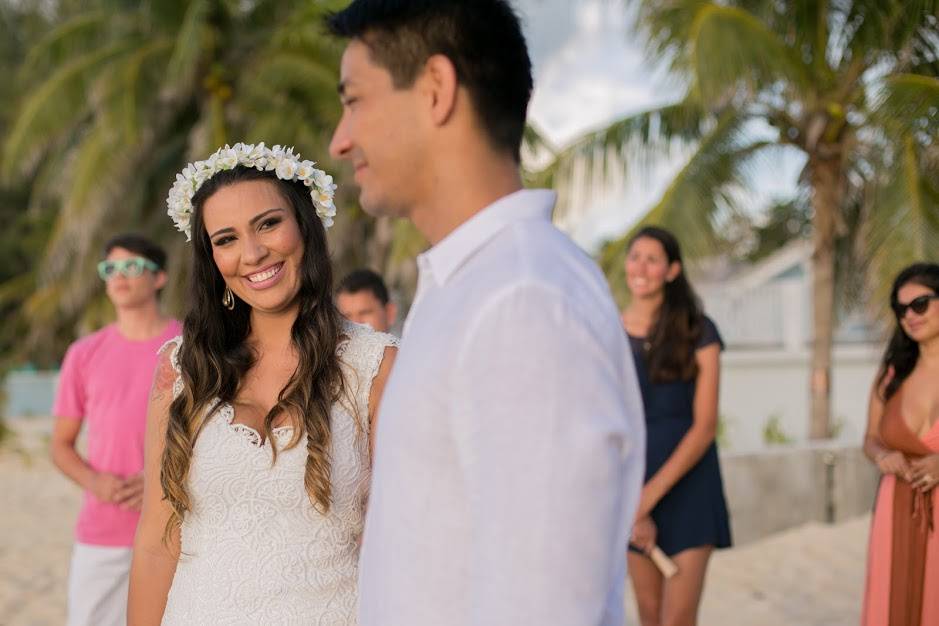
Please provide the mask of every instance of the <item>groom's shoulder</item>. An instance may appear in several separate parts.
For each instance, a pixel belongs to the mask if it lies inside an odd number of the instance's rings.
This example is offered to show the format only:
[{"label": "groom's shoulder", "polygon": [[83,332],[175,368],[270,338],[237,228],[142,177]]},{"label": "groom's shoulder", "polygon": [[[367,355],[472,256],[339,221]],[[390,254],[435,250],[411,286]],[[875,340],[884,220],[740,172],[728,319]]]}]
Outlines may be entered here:
[{"label": "groom's shoulder", "polygon": [[[534,221],[518,223],[507,229],[496,243],[501,249],[497,255],[504,259],[507,272],[507,279],[524,283],[536,283],[557,286],[583,297],[595,292],[595,297],[607,297],[609,293],[604,276],[592,258],[566,235],[549,222]],[[589,293],[581,293],[584,289]]]},{"label": "groom's shoulder", "polygon": [[507,228],[493,241],[486,257],[475,269],[479,275],[485,276],[482,289],[487,293],[477,295],[480,300],[500,299],[514,293],[527,293],[536,292],[566,303],[571,312],[594,322],[608,318],[618,323],[618,315],[604,275],[589,255],[549,222],[530,221],[514,224]]}]

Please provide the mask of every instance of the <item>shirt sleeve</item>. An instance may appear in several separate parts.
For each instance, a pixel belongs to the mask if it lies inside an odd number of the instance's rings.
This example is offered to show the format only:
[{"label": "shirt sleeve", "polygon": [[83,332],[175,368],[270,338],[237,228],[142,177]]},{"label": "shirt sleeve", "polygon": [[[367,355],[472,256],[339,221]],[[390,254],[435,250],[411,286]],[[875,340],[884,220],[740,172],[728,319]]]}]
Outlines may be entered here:
[{"label": "shirt sleeve", "polygon": [[697,344],[696,349],[701,349],[715,343],[719,344],[719,348],[722,352],[726,347],[715,323],[708,316],[702,316],[701,322],[702,326],[701,336]]},{"label": "shirt sleeve", "polygon": [[467,494],[469,555],[467,578],[473,614],[465,623],[490,626],[528,624],[594,625],[607,622],[611,604],[622,603],[625,545],[641,481],[644,436],[626,398],[630,391],[638,396],[633,372],[631,389],[624,389],[624,363],[629,351],[621,332],[600,336],[563,295],[544,287],[525,287],[499,297],[481,311],[457,359],[453,431]]},{"label": "shirt sleeve", "polygon": [[73,344],[67,351],[60,369],[56,393],[53,408],[53,415],[57,417],[83,419],[85,415],[86,401],[85,388],[82,373],[82,365],[81,350],[79,345]]}]

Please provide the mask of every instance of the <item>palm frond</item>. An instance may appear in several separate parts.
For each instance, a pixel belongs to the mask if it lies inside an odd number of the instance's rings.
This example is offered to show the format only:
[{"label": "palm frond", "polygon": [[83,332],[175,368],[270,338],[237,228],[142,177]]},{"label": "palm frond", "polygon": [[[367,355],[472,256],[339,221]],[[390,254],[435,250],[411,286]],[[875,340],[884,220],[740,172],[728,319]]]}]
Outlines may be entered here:
[{"label": "palm frond", "polygon": [[79,55],[86,53],[89,49],[99,43],[99,38],[107,31],[111,15],[106,11],[99,10],[80,14],[70,18],[50,30],[34,45],[30,49],[20,69],[20,75],[25,79],[45,73],[50,68],[56,67]]},{"label": "palm frond", "polygon": [[89,89],[97,71],[110,61],[126,51],[128,45],[122,41],[85,54],[68,63],[55,72],[33,92],[25,100],[4,145],[2,174],[7,178],[23,173],[30,168],[37,156],[62,132],[74,126],[76,122],[87,115]]},{"label": "palm frond", "polygon": [[171,83],[188,83],[195,74],[207,43],[206,27],[210,9],[209,0],[194,0],[188,4],[182,25],[177,34],[172,54],[167,69],[167,81]]},{"label": "palm frond", "polygon": [[575,211],[574,202],[589,204],[593,198],[596,190],[621,182],[635,170],[649,169],[659,158],[671,156],[700,139],[708,124],[706,114],[697,102],[689,97],[677,103],[637,113],[621,119],[601,129],[588,133],[560,152],[544,171],[533,173],[536,178],[552,183],[559,191],[558,216],[562,218]]},{"label": "palm frond", "polygon": [[748,167],[754,155],[771,143],[748,140],[745,127],[746,119],[728,112],[702,140],[694,153],[668,186],[661,198],[638,223],[620,238],[604,246],[599,261],[611,284],[615,295],[621,300],[625,294],[625,282],[623,264],[627,243],[637,229],[647,224],[657,224],[675,233],[690,258],[712,254],[720,249],[723,240],[719,230],[720,224],[733,218],[738,212],[739,191],[744,187]]},{"label": "palm frond", "polygon": [[[69,155],[70,164],[66,171],[70,174],[64,187],[62,205],[46,250],[46,256],[41,277],[44,284],[74,267],[75,259],[84,256],[94,244],[95,234],[100,229],[103,206],[101,200],[107,186],[114,184],[111,175],[112,168],[121,157],[116,150],[114,133],[106,127],[97,126],[91,130]],[[71,297],[69,301],[74,302],[79,298]]]},{"label": "palm frond", "polygon": [[131,143],[138,139],[142,126],[141,122],[144,111],[143,101],[154,98],[156,94],[152,87],[153,82],[158,78],[153,70],[165,64],[172,49],[172,42],[165,38],[157,37],[145,43],[123,59],[121,64],[113,69],[113,84],[111,91],[118,100],[116,107],[118,120],[124,135]]},{"label": "palm frond", "polygon": [[785,45],[779,36],[753,15],[736,7],[711,5],[700,10],[696,16],[689,34],[692,47],[690,60],[696,79],[696,85],[705,101],[719,102],[744,89],[751,93],[756,93],[778,82],[800,89],[811,82],[805,67],[793,49]]},{"label": "palm frond", "polygon": [[904,267],[916,261],[939,261],[939,170],[936,163],[930,163],[925,159],[921,148],[912,136],[906,134],[900,142],[887,176],[888,180],[876,192],[867,225],[867,252],[871,262],[876,302],[886,302],[889,297],[889,289],[894,277]]},{"label": "palm frond", "polygon": [[[886,60],[896,62],[900,57],[908,56],[917,41],[936,33],[936,17],[939,11],[939,2],[935,0],[853,0],[845,18],[845,46],[852,56],[868,58],[873,62]],[[906,71],[903,67],[898,71]]]},{"label": "palm frond", "polygon": [[908,132],[924,133],[933,141],[939,140],[939,78],[912,74],[897,74],[888,77],[885,81],[882,96],[877,106],[877,116],[885,126],[903,126]]},{"label": "palm frond", "polygon": [[316,58],[294,51],[280,51],[264,57],[262,61],[252,66],[239,87],[248,101],[248,108],[258,110],[275,109],[289,99],[302,103],[309,117],[319,120],[337,121],[341,110],[335,88],[338,81],[337,65],[328,64]]},{"label": "palm frond", "polygon": [[673,71],[684,75],[690,68],[690,35],[694,23],[700,11],[716,5],[710,0],[673,0],[665,3],[660,0],[641,0],[636,21],[644,38],[649,58],[667,60]]}]

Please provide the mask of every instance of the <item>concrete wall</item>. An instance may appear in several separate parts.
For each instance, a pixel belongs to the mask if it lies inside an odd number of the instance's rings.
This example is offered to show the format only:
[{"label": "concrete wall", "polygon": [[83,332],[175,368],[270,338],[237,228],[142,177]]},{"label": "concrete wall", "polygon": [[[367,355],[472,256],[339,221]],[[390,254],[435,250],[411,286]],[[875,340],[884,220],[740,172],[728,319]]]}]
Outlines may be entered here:
[{"label": "concrete wall", "polygon": [[[796,351],[774,350],[727,350],[722,357],[722,377],[719,409],[724,425],[727,452],[752,452],[767,448],[763,433],[768,420],[775,416],[782,432],[796,442],[806,441],[808,437],[809,407],[810,351],[803,349]],[[878,344],[837,346],[833,352],[832,413],[834,424],[841,430],[836,439],[846,445],[859,445],[865,429],[869,391],[879,365],[882,347]]]},{"label": "concrete wall", "polygon": [[721,454],[721,461],[725,492],[728,502],[735,545],[740,545],[807,522],[835,522],[859,516],[872,509],[880,474],[859,448],[819,444],[805,444],[750,454]]}]

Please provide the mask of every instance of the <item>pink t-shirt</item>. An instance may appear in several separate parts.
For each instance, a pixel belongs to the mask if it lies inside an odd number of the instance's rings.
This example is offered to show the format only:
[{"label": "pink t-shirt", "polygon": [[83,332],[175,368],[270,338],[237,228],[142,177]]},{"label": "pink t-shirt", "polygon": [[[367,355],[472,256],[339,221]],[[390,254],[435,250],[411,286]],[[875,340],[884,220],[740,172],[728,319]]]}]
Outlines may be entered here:
[{"label": "pink t-shirt", "polygon": [[[129,340],[122,336],[116,325],[112,324],[72,344],[66,354],[61,369],[53,412],[56,417],[84,420],[87,439],[87,461],[93,469],[126,477],[142,472],[144,462],[144,443],[148,397],[158,359],[157,351],[165,342],[181,333],[181,324],[173,319],[158,337],[142,341]],[[76,529],[78,543],[106,546],[132,546],[139,512],[123,510],[114,504],[102,502],[86,490]]]}]

